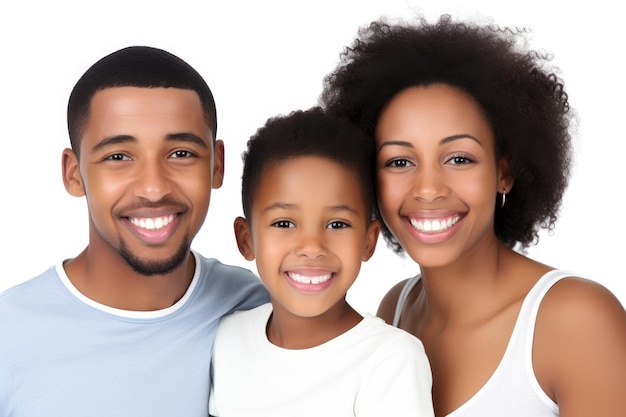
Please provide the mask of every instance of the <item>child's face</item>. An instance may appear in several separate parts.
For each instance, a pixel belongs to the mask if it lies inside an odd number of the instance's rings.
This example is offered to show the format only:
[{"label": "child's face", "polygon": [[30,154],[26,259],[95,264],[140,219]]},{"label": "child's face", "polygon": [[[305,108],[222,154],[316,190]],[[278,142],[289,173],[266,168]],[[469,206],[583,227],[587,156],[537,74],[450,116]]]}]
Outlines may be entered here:
[{"label": "child's face", "polygon": [[362,261],[366,261],[373,254],[379,230],[378,221],[369,223],[361,186],[354,174],[339,164],[321,157],[306,156],[291,159],[269,167],[264,172],[253,201],[249,223],[240,218],[240,227],[236,227],[239,246],[242,253],[249,260],[256,258],[258,273],[271,294],[274,304],[296,316],[305,317],[317,317],[339,303],[345,303],[345,294],[357,277]]},{"label": "child's face", "polygon": [[379,119],[376,131],[378,196],[382,218],[410,256],[424,268],[447,266],[461,258],[476,259],[473,255],[483,247],[497,242],[494,230],[494,214],[497,193],[511,188],[512,183],[503,164],[496,164],[494,137],[491,128],[478,105],[470,96],[455,88],[440,83],[424,87],[412,87],[401,92],[391,100]]}]

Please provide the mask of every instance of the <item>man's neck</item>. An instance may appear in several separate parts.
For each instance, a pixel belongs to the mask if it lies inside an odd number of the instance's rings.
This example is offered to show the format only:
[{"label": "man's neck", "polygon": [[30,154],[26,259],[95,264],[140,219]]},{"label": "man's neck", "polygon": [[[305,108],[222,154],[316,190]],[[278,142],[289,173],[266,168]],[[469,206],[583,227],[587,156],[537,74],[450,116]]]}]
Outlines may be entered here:
[{"label": "man's neck", "polygon": [[137,272],[121,257],[113,258],[91,253],[88,246],[81,254],[65,263],[64,268],[69,279],[79,292],[96,302],[114,308],[133,311],[154,311],[170,307],[180,300],[186,292],[192,280],[196,265],[194,254],[188,253],[186,259],[180,266],[165,274],[147,276]]}]

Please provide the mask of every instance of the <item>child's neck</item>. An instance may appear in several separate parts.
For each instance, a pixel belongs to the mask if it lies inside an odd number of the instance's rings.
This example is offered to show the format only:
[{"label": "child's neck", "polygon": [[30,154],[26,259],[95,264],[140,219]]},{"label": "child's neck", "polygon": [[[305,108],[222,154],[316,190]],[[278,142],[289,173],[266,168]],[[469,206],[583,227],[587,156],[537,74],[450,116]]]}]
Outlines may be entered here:
[{"label": "child's neck", "polygon": [[272,344],[288,349],[304,349],[318,346],[329,341],[351,329],[359,323],[363,317],[355,311],[352,307],[343,300],[322,314],[314,317],[303,317],[295,315],[284,309],[279,303],[273,302],[273,312],[268,322],[266,331],[268,339]]}]

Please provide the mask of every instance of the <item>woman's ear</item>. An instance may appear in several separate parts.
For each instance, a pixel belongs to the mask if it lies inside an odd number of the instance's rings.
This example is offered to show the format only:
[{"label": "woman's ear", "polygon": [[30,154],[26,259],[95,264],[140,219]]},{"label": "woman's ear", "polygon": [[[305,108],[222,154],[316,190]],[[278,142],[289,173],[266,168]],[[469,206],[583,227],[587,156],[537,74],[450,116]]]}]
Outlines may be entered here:
[{"label": "woman's ear", "polygon": [[85,195],[85,190],[82,178],[80,172],[80,168],[78,158],[73,150],[67,148],[63,150],[62,157],[62,173],[64,186],[69,194],[76,197],[81,197]]},{"label": "woman's ear", "polygon": [[510,168],[510,163],[508,158],[501,158],[498,164],[498,179],[497,192],[500,193],[504,192],[508,194],[513,187],[514,183],[514,179],[511,173]]},{"label": "woman's ear", "polygon": [[251,261],[255,259],[251,232],[250,227],[248,222],[245,218],[241,217],[237,217],[234,222],[234,229],[237,245],[240,252],[247,261]]}]

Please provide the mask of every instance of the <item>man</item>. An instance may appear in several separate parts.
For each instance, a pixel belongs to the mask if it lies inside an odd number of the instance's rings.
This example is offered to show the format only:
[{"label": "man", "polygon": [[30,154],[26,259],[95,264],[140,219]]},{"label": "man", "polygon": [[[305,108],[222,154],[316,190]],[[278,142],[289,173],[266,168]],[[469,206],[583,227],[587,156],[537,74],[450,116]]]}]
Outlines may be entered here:
[{"label": "man", "polygon": [[72,196],[85,196],[89,215],[89,244],[81,254],[0,295],[0,416],[206,416],[210,381],[209,363],[218,319],[232,311],[254,307],[270,300],[257,277],[244,269],[223,265],[190,250],[190,244],[205,220],[212,190],[221,187],[224,171],[224,143],[216,138],[216,109],[210,89],[200,75],[183,60],[165,51],[148,47],[129,47],[108,55],[90,67],[73,88],[68,105],[68,127],[72,148],[63,151],[63,182]]}]

